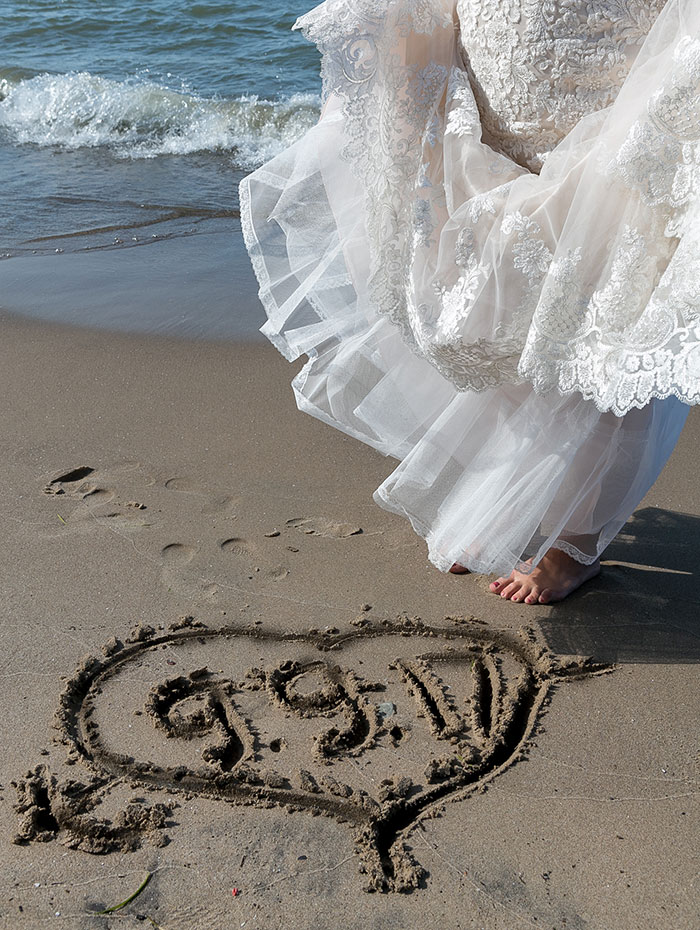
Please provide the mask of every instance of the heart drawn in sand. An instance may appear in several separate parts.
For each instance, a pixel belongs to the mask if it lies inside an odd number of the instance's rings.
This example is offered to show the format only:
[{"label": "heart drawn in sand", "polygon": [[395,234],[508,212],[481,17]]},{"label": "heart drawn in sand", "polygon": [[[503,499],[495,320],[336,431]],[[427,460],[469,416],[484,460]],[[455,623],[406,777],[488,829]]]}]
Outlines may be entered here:
[{"label": "heart drawn in sand", "polygon": [[65,843],[91,851],[136,847],[144,833],[157,835],[168,816],[167,804],[124,812],[118,825],[91,816],[105,787],[122,778],[172,792],[204,796],[235,804],[279,806],[329,815],[350,825],[368,890],[406,890],[418,886],[423,874],[406,841],[419,819],[437,812],[446,801],[464,798],[483,787],[522,755],[552,683],[607,669],[586,662],[557,663],[527,630],[514,635],[466,622],[436,628],[406,617],[345,632],[278,633],[257,628],[208,628],[189,618],[163,633],[140,627],[123,644],[113,639],[100,658],[86,658],[63,693],[56,721],[71,758],[92,770],[90,784],[65,787],[40,767],[18,786],[22,823],[18,841],[53,838],[63,830]]}]

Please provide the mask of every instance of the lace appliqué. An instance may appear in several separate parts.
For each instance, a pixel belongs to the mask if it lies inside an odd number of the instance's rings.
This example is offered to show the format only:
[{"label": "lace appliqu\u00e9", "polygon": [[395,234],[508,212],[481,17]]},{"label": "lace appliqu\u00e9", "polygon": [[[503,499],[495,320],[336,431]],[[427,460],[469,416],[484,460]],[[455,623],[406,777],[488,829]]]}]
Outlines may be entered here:
[{"label": "lace appliqu\u00e9", "polygon": [[484,131],[485,142],[535,173],[539,171],[549,152],[585,115],[611,105],[648,31],[664,5],[665,0],[585,0],[457,0],[461,54],[472,81]]},{"label": "lace appliqu\u00e9", "polygon": [[680,235],[687,206],[700,195],[700,41],[685,37],[674,50],[673,71],[666,85],[657,91],[648,102],[646,116],[634,124],[608,169],[609,176],[618,178],[631,189],[638,191],[646,205],[661,210],[666,221],[666,236]]},{"label": "lace appliqu\u00e9", "polygon": [[[555,387],[564,392],[579,391],[601,408],[622,415],[634,407],[643,407],[650,399],[676,396],[688,403],[700,403],[700,207],[700,41],[684,37],[673,52],[673,66],[665,83],[649,100],[644,117],[636,121],[606,171],[609,179],[623,184],[639,196],[644,207],[638,222],[645,221],[643,227],[626,225],[614,247],[606,283],[588,294],[582,280],[575,280],[575,267],[568,282],[554,266],[549,275],[560,283],[543,290],[519,369],[541,393]],[[580,320],[564,314],[574,306],[571,300],[557,300],[566,290],[579,295]]]},{"label": "lace appliqu\u00e9", "polygon": [[451,72],[448,87],[448,96],[450,104],[445,127],[445,133],[451,133],[458,137],[473,136],[481,136],[481,124],[479,112],[475,102],[473,91],[466,71],[456,67]]},{"label": "lace appliqu\u00e9", "polygon": [[517,383],[523,380],[518,376],[518,366],[520,345],[505,341],[500,342],[484,338],[479,338],[468,343],[434,344],[426,351],[426,355],[434,366],[459,389],[480,391],[506,383]]},{"label": "lace appliqu\u00e9", "polygon": [[[523,274],[522,290],[512,294],[514,308],[508,320],[499,322],[494,331],[495,338],[466,339],[464,333],[469,321],[469,315],[480,284],[489,277],[489,269],[478,261],[475,247],[476,235],[474,226],[464,226],[458,235],[455,250],[456,264],[463,269],[453,287],[437,286],[441,309],[433,344],[428,345],[425,350],[431,361],[461,389],[482,390],[505,382],[520,383],[523,379],[518,370],[520,360],[526,341],[541,284],[551,264],[552,254],[541,237],[541,230],[535,221],[516,211],[503,215],[500,231],[511,240],[512,265]],[[467,205],[467,213],[475,226],[484,215],[497,215],[495,200],[497,191],[502,194],[504,189],[497,190],[472,199]]]}]

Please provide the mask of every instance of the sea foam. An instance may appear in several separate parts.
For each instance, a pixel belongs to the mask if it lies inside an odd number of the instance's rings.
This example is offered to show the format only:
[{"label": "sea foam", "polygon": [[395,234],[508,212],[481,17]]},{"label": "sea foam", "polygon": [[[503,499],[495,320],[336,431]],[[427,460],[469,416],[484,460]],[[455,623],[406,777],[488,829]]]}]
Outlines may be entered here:
[{"label": "sea foam", "polygon": [[253,95],[230,98],[202,97],[183,88],[174,89],[140,76],[122,82],[80,70],[62,74],[44,73],[18,81],[6,76],[0,80],[0,129],[10,142],[71,149],[105,147],[121,158],[151,158],[163,155],[185,155],[197,152],[231,152],[237,165],[243,168],[253,168],[294,142],[319,118],[320,98],[313,94],[294,94],[279,100],[266,100]]}]

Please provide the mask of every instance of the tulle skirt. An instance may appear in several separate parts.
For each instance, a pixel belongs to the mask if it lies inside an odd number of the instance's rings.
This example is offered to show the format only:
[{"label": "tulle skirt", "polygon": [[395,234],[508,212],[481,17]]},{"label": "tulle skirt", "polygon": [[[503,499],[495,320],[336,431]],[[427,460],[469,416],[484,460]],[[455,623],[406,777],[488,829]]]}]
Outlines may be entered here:
[{"label": "tulle skirt", "polygon": [[409,519],[415,531],[427,541],[429,561],[444,572],[456,561],[474,572],[508,574],[514,568],[529,572],[551,546],[561,548],[578,561],[591,564],[609,544],[657,478],[674,447],[690,408],[676,398],[654,401],[621,417],[602,412],[579,395],[536,394],[529,383],[502,386],[481,392],[459,392],[427,362],[414,356],[388,322],[380,319],[363,331],[330,344],[312,357],[293,382],[298,408],[401,461],[373,495],[379,505]]},{"label": "tulle skirt", "polygon": [[[461,360],[441,354],[433,337],[430,358],[416,350],[416,334],[428,333],[432,311],[413,298],[437,292],[426,276],[432,265],[450,267],[450,219],[445,220],[439,236],[421,224],[420,197],[414,202],[413,253],[429,256],[409,268],[394,266],[390,248],[379,271],[368,230],[390,244],[397,216],[391,184],[397,148],[385,164],[387,201],[368,214],[367,178],[360,179],[348,155],[346,112],[341,99],[330,94],[318,125],[292,146],[244,179],[240,186],[242,228],[268,319],[262,331],[290,361],[306,354],[309,360],[292,383],[299,408],[399,462],[373,496],[380,506],[406,517],[427,543],[430,562],[445,572],[455,561],[476,572],[506,574],[515,568],[529,572],[552,546],[583,563],[592,563],[605,549],[655,481],[673,449],[689,409],[677,396],[654,397],[621,415],[576,391],[563,392],[560,384],[547,390],[514,376],[506,350],[502,378],[496,370],[493,382],[458,377]],[[464,201],[477,205],[478,192],[468,189],[487,147],[475,142],[459,171],[444,160],[445,211],[453,216]],[[395,314],[382,303],[377,281],[405,281],[410,333],[406,326],[406,313]],[[519,292],[503,274],[486,297],[503,314],[517,313]],[[556,185],[530,174],[526,179],[550,211],[553,230],[557,213]],[[479,367],[481,313],[469,318],[471,372]],[[498,365],[498,319],[492,319],[488,333],[490,377]],[[449,292],[460,315],[473,298],[467,281],[464,292]],[[417,192],[428,182],[420,170],[415,179]],[[406,194],[399,179],[396,198]],[[500,219],[496,212],[490,219],[496,229]]]}]

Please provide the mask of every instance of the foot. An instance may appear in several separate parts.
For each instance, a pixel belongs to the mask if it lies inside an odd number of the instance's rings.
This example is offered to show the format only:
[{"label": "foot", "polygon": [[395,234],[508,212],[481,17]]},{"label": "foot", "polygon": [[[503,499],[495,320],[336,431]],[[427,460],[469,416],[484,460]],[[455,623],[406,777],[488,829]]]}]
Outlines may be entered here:
[{"label": "foot", "polygon": [[599,574],[601,561],[597,560],[589,566],[578,562],[559,549],[551,547],[530,575],[514,570],[508,578],[502,577],[490,584],[490,590],[504,598],[517,602],[545,604],[561,600],[588,580]]},{"label": "foot", "polygon": [[469,569],[457,562],[455,562],[449,570],[450,573],[457,574],[464,574],[469,573]]}]

